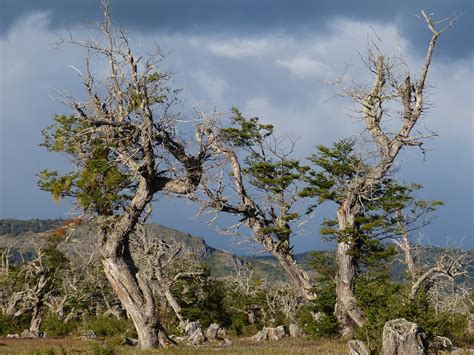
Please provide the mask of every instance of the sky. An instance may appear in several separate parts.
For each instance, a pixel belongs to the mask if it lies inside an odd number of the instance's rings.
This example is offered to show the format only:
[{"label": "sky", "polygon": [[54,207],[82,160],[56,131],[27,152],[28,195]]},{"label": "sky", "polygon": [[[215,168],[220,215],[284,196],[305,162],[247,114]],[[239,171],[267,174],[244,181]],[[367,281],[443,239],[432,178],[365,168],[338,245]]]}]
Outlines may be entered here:
[{"label": "sky", "polygon": [[[133,1],[111,0],[113,22],[128,31],[136,48],[145,54],[157,43],[168,55],[162,66],[173,73],[173,86],[182,88],[183,112],[191,112],[193,107],[215,108],[227,114],[232,106],[237,106],[245,115],[256,116],[275,125],[279,133],[287,133],[299,138],[296,155],[307,158],[316,144],[326,144],[357,133],[361,127],[350,115],[350,101],[337,97],[337,88],[326,83],[336,80],[347,67],[346,78],[368,84],[373,80],[359,58],[366,51],[368,37],[381,40],[380,47],[386,55],[395,55],[402,49],[415,76],[419,70],[431,34],[417,15],[422,8],[439,20],[455,13],[463,13],[457,24],[439,38],[428,79],[430,106],[420,124],[436,132],[438,137],[428,142],[429,152],[425,156],[415,149],[406,150],[400,157],[399,180],[424,184],[422,198],[443,200],[445,204],[438,212],[436,221],[422,231],[424,242],[442,246],[460,244],[474,249],[473,82],[473,2],[469,0],[336,1],[266,0],[139,0]],[[80,81],[70,66],[81,67],[85,54],[76,48],[55,46],[59,35],[69,28],[80,38],[94,36],[86,25],[101,18],[97,0],[0,0],[0,218],[45,218],[68,217],[69,203],[55,204],[48,194],[38,190],[36,174],[43,169],[63,169],[69,165],[65,157],[48,153],[40,147],[41,129],[50,124],[52,115],[65,112],[64,108],[55,98],[57,89],[79,96],[82,92]],[[232,239],[220,235],[201,218],[194,218],[197,208],[180,200],[159,199],[155,204],[153,217],[155,222],[204,237],[211,246],[243,254],[258,252],[252,245],[236,245]],[[332,247],[318,236],[320,219],[333,215],[334,207],[328,206],[318,211],[294,242],[295,252]]]}]

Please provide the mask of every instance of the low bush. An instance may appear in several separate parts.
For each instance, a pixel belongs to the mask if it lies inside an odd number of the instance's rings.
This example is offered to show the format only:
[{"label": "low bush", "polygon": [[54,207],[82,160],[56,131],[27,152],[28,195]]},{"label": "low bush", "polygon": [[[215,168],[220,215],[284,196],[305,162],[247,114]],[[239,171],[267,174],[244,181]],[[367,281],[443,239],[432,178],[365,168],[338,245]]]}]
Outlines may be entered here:
[{"label": "low bush", "polygon": [[98,318],[92,318],[87,320],[81,325],[82,331],[93,330],[97,337],[105,337],[109,338],[118,337],[127,337],[136,338],[137,336],[134,326],[131,320],[125,319],[119,319],[103,317]]}]

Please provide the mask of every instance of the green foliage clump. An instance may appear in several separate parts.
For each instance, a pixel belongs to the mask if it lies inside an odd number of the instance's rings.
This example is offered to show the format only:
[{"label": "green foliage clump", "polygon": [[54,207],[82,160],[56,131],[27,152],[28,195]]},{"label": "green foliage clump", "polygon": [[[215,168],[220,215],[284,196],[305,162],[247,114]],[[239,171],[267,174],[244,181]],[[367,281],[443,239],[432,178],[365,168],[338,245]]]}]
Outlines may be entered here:
[{"label": "green foliage clump", "polygon": [[400,212],[406,210],[410,216],[410,223],[418,223],[417,227],[423,226],[431,221],[425,215],[436,210],[437,206],[442,205],[441,201],[428,201],[415,199],[414,193],[423,187],[418,184],[402,184],[391,178],[385,178],[376,184],[362,185],[371,169],[370,164],[363,160],[355,151],[355,139],[343,139],[329,147],[318,145],[317,150],[309,159],[315,165],[304,177],[307,185],[300,194],[304,197],[317,197],[317,203],[310,206],[308,212],[312,211],[318,204],[328,201],[340,206],[350,194],[359,194],[360,211],[355,215],[354,225],[341,230],[336,219],[324,219],[319,233],[326,239],[352,243],[353,247],[349,253],[362,265],[377,263],[381,260],[389,260],[396,252],[395,247],[382,243],[384,239],[398,235],[400,231],[399,224],[408,222]]},{"label": "green foliage clump", "polygon": [[80,326],[80,323],[76,321],[72,321],[65,323],[63,319],[60,319],[54,316],[48,316],[43,320],[42,325],[42,331],[48,335],[48,337],[64,337],[68,336],[77,331]]},{"label": "green foliage clump", "polygon": [[182,314],[185,319],[196,320],[200,320],[202,326],[207,327],[214,322],[226,327],[230,325],[230,321],[228,312],[224,305],[225,291],[225,286],[223,282],[218,280],[214,280],[207,278],[202,284],[192,283],[182,285],[177,291],[182,296],[177,299],[185,299],[186,301],[181,303],[182,309]]},{"label": "green foliage clump", "polygon": [[[315,286],[318,297],[311,305],[305,307],[299,312],[298,319],[300,324],[304,327],[306,334],[313,338],[332,337],[338,333],[338,323],[334,313],[334,309],[336,301],[336,291],[334,279],[336,272],[336,268],[334,260],[334,256],[332,253],[319,251],[320,252],[312,252],[309,261],[309,265],[317,274],[315,281]],[[319,319],[314,321],[312,314],[319,313]]]},{"label": "green foliage clump", "polygon": [[0,336],[5,336],[8,334],[14,334],[14,333],[18,334],[25,329],[28,329],[30,324],[31,316],[27,314],[23,314],[19,316],[12,318],[7,317],[6,315],[0,312]]},{"label": "green foliage clump", "polygon": [[120,319],[105,317],[99,317],[95,318],[90,318],[85,321],[80,327],[84,330],[93,330],[97,337],[119,337],[123,338],[124,336],[131,337],[136,337],[135,329],[131,320],[127,319]]},{"label": "green foliage clump", "polygon": [[371,350],[380,351],[383,327],[386,322],[393,319],[404,318],[412,322],[417,323],[426,335],[429,342],[435,336],[446,336],[459,345],[466,344],[469,339],[466,333],[467,315],[458,313],[436,312],[425,290],[420,290],[414,300],[409,299],[409,288],[407,284],[391,280],[388,268],[379,267],[377,271],[369,270],[356,281],[356,294],[357,300],[365,315],[366,319],[364,325],[356,330],[355,334],[356,338],[366,341]]},{"label": "green foliage clump", "polygon": [[128,201],[129,197],[125,190],[130,186],[129,177],[118,164],[112,163],[115,157],[114,148],[116,148],[114,141],[104,136],[97,130],[92,130],[87,121],[77,116],[63,116],[53,116],[54,123],[42,132],[44,139],[41,145],[53,152],[62,152],[74,157],[80,156],[83,161],[79,170],[63,174],[56,171],[43,170],[38,174],[39,180],[38,184],[41,190],[50,192],[55,202],[65,197],[74,197],[82,208],[101,214],[109,215],[113,214],[115,208]]}]

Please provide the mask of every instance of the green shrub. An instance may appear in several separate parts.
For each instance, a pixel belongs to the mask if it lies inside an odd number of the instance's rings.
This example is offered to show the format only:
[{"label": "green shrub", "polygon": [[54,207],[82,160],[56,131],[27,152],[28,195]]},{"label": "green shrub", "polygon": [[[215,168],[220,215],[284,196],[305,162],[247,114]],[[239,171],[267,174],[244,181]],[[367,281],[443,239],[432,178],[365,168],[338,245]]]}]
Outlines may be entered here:
[{"label": "green shrub", "polygon": [[42,327],[42,331],[46,333],[50,337],[64,337],[69,335],[78,329],[80,323],[76,322],[72,322],[64,323],[63,320],[59,319],[55,317],[49,317],[43,320]]},{"label": "green shrub", "polygon": [[259,330],[256,325],[252,325],[250,324],[242,327],[241,330],[240,334],[245,337],[247,337],[255,335]]},{"label": "green shrub", "polygon": [[11,318],[11,319],[3,314],[0,314],[0,336],[5,336],[8,334],[17,333],[21,333],[25,329],[29,328],[30,324],[30,315],[26,314],[17,317]]},{"label": "green shrub", "polygon": [[110,318],[104,317],[98,318],[93,318],[86,321],[82,326],[82,330],[93,330],[97,337],[108,337],[108,338],[117,336],[122,337],[126,336],[129,337],[137,337],[135,329],[131,320]]},{"label": "green shrub", "polygon": [[112,355],[116,354],[116,350],[114,344],[113,346],[110,342],[107,342],[103,343],[94,343],[92,350],[94,355]]},{"label": "green shrub", "polygon": [[[305,331],[307,335],[315,339],[323,337],[333,337],[338,335],[338,322],[334,315],[334,311],[336,300],[336,290],[334,282],[336,271],[336,267],[333,254],[321,251],[312,252],[309,261],[309,265],[317,272],[316,283],[316,291],[318,298],[310,305],[302,309],[298,315],[298,321]],[[320,313],[320,317],[316,322],[313,318],[312,313]]]},{"label": "green shrub", "polygon": [[325,337],[333,337],[338,335],[338,323],[336,319],[333,314],[322,313],[319,319],[315,321],[310,313],[315,311],[314,306],[310,306],[304,308],[299,312],[297,320],[300,325],[308,336],[314,339]]},{"label": "green shrub", "polygon": [[445,336],[449,338],[457,345],[469,344],[473,339],[466,334],[467,316],[459,313],[436,313],[432,306],[425,290],[421,289],[413,301],[408,298],[409,289],[407,285],[389,280],[389,276],[380,274],[375,277],[369,276],[363,276],[358,279],[356,290],[356,294],[359,305],[363,310],[366,318],[364,325],[355,331],[355,337],[365,341],[372,350],[379,351],[381,346],[382,333],[385,322],[399,318],[404,318],[409,321],[417,323],[426,335],[428,343],[435,336]]}]

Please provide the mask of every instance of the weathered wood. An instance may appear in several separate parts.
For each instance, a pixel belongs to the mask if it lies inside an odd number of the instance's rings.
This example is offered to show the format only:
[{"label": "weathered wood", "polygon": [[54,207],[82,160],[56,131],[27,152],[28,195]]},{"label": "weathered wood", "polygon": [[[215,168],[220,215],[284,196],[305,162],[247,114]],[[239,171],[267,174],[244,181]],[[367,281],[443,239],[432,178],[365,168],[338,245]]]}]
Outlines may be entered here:
[{"label": "weathered wood", "polygon": [[425,337],[421,330],[416,323],[410,322],[402,318],[401,319],[397,319],[386,322],[383,331],[382,355],[422,355],[426,354],[424,339]]},{"label": "weathered wood", "polygon": [[359,340],[350,340],[349,342],[348,340],[349,355],[370,355],[370,351],[369,350],[363,341]]}]

